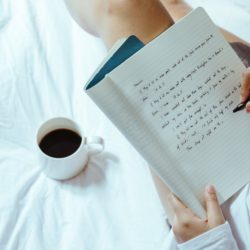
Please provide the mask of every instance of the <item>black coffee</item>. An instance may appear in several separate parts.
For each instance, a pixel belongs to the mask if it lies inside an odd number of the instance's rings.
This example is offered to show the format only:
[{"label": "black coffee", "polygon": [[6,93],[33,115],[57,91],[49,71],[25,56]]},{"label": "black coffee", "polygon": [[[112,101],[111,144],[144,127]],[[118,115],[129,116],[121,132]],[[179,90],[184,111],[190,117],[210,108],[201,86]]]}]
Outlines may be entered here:
[{"label": "black coffee", "polygon": [[42,151],[46,154],[52,157],[57,158],[61,158],[66,157],[74,153],[79,147],[81,143],[82,139],[80,135],[75,132],[71,130],[65,129],[58,129],[51,132],[44,136],[39,145]]}]

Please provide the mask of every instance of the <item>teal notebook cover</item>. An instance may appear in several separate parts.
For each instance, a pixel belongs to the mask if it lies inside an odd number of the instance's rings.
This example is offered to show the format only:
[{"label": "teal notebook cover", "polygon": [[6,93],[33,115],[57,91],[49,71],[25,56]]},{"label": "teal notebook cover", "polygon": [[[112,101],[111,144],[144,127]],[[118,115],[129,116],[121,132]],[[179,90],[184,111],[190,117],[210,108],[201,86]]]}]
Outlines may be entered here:
[{"label": "teal notebook cover", "polygon": [[110,72],[130,57],[142,48],[144,47],[144,44],[135,36],[130,36],[121,46],[114,54],[105,64],[100,70],[94,77],[90,83],[86,86],[86,90],[89,89],[94,86],[104,78],[106,74]]}]

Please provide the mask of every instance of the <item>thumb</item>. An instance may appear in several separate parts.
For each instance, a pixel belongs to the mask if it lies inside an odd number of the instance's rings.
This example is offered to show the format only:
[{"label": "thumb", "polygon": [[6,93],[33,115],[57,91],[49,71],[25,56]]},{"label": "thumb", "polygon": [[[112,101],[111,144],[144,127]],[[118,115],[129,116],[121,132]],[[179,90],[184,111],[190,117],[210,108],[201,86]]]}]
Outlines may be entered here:
[{"label": "thumb", "polygon": [[209,184],[206,188],[205,193],[206,206],[208,223],[211,227],[215,227],[220,225],[224,223],[225,222],[224,217],[221,210],[217,197],[216,192],[214,186],[210,185]]}]

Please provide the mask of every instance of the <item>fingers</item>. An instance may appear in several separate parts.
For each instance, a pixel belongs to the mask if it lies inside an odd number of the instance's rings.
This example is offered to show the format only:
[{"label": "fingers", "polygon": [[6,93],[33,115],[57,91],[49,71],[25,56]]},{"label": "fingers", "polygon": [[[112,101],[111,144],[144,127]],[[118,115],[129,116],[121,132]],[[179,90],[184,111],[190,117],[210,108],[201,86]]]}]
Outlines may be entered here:
[{"label": "fingers", "polygon": [[171,192],[168,198],[169,204],[173,209],[173,210],[177,212],[177,211],[181,210],[186,209],[186,206],[172,193]]},{"label": "fingers", "polygon": [[174,204],[173,203],[172,193],[170,192],[167,196],[167,197],[165,205],[166,203],[166,208],[165,206],[166,210],[168,219],[171,225],[173,225],[174,220],[175,216]]},{"label": "fingers", "polygon": [[181,202],[174,194],[170,194],[168,198],[169,205],[171,208],[173,212],[173,216],[171,225],[177,242],[182,243],[194,237],[199,234],[204,232],[207,228],[207,225],[202,222],[198,217],[194,215],[194,213]]},{"label": "fingers", "polygon": [[247,100],[247,99],[250,95],[250,68],[248,68],[243,74],[242,84],[240,93],[241,99],[240,97],[240,102],[243,102]]},{"label": "fingers", "polygon": [[169,217],[170,223],[174,221],[174,217],[181,217],[183,218],[188,216],[189,217],[196,217],[194,213],[187,207],[172,193],[171,192],[168,196],[167,202],[168,204]]},{"label": "fingers", "polygon": [[250,110],[250,100],[246,105],[246,110],[249,114]]},{"label": "fingers", "polygon": [[214,187],[210,185],[209,184],[206,188],[205,193],[205,199],[206,203],[207,215],[208,222],[211,227],[215,227],[224,223],[225,222],[224,217],[221,210],[217,197],[216,192]]}]

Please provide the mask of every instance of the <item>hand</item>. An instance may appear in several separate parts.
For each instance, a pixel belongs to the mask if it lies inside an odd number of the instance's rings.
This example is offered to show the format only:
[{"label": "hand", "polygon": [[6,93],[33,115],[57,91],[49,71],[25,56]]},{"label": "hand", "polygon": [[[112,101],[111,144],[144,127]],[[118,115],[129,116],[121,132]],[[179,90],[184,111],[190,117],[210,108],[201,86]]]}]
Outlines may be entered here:
[{"label": "hand", "polygon": [[216,194],[215,188],[212,186],[207,186],[205,192],[206,210],[207,214],[206,219],[202,219],[197,216],[188,208],[175,196],[171,192],[168,196],[167,203],[167,210],[168,218],[173,228],[173,231],[178,242],[181,243],[185,242],[218,226],[225,223],[225,220],[222,213]]},{"label": "hand", "polygon": [[[248,68],[243,74],[243,79],[241,89],[240,96],[241,94],[240,101],[241,102],[245,102],[250,96],[250,68]],[[250,112],[250,102],[248,102],[246,106],[246,111],[249,112]]]}]

